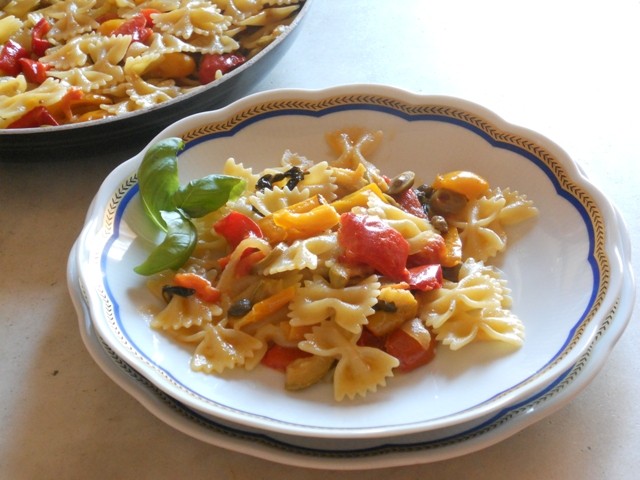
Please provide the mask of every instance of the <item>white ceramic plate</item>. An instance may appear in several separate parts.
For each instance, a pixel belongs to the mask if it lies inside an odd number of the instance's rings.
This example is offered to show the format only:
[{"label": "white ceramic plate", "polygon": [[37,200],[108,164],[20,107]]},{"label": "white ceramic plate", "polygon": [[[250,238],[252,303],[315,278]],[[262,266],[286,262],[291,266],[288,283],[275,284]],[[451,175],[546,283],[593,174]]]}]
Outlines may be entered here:
[{"label": "white ceramic plate", "polygon": [[559,147],[534,132],[511,125],[482,107],[457,99],[416,95],[388,87],[355,85],[319,91],[288,90],[255,94],[223,109],[186,118],[165,130],[157,137],[182,136],[188,144],[180,156],[180,171],[184,181],[219,171],[224,160],[231,156],[256,170],[275,164],[286,148],[318,161],[332,158],[324,142],[324,132],[353,125],[384,130],[383,146],[369,159],[391,175],[410,168],[428,181],[444,170],[469,169],[485,177],[494,185],[524,191],[538,206],[541,216],[527,226],[510,230],[510,248],[498,261],[513,291],[514,311],[526,324],[526,343],[518,351],[504,350],[490,344],[475,344],[453,353],[442,347],[435,361],[426,367],[390,380],[387,387],[361,400],[335,404],[328,385],[317,385],[301,393],[284,392],[280,374],[266,369],[215,376],[190,371],[189,352],[150,328],[141,312],[153,300],[132,268],[143,261],[152,246],[148,224],[140,207],[135,174],[143,153],[119,166],[105,181],[97,195],[77,247],[86,254],[79,271],[96,332],[118,356],[165,393],[193,409],[224,422],[278,434],[327,439],[387,438],[428,432],[486,418],[538,392],[568,372],[588,350],[601,325],[615,307],[623,284],[622,241],[612,206]]},{"label": "white ceramic plate", "polygon": [[455,429],[444,429],[432,432],[430,437],[420,439],[411,436],[395,438],[391,443],[376,446],[354,443],[349,449],[347,446],[328,448],[323,444],[300,446],[300,437],[277,438],[258,432],[248,432],[230,425],[225,425],[192,410],[163,392],[118,357],[96,334],[79,284],[78,266],[83,261],[75,246],[68,263],[68,283],[71,296],[78,315],[81,335],[88,351],[99,366],[113,381],[130,394],[158,418],[179,431],[213,445],[276,462],[310,468],[347,469],[370,469],[438,461],[480,450],[505,439],[564,406],[584,388],[602,367],[608,355],[627,325],[634,303],[635,292],[634,281],[629,263],[626,263],[624,284],[619,301],[600,327],[597,334],[585,355],[556,381],[530,397],[501,411],[490,419]]}]

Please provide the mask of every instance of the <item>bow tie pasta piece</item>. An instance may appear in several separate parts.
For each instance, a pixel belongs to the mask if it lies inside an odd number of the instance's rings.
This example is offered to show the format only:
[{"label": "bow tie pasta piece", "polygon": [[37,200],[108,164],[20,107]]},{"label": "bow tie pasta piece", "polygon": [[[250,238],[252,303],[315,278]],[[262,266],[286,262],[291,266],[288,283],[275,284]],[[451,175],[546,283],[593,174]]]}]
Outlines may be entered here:
[{"label": "bow tie pasta piece", "polygon": [[244,366],[245,362],[253,357],[264,345],[261,341],[246,333],[219,325],[207,324],[204,328],[204,337],[196,348],[191,360],[192,369],[197,371],[222,373],[226,369],[232,369],[238,366]]},{"label": "bow tie pasta piece", "polygon": [[166,331],[171,330],[188,329],[194,326],[203,326],[212,322],[214,318],[218,316],[222,313],[222,309],[217,305],[213,305],[202,301],[194,295],[186,297],[178,295],[174,295],[164,309],[155,315],[151,323],[152,328]]},{"label": "bow tie pasta piece", "polygon": [[260,265],[266,275],[273,275],[288,271],[295,270],[301,271],[306,269],[314,271],[323,266],[334,257],[338,249],[337,235],[333,232],[327,234],[295,241],[287,249],[281,244],[273,250],[271,254]]},{"label": "bow tie pasta piece", "polygon": [[522,344],[524,336],[524,327],[521,321],[508,310],[511,305],[510,291],[499,271],[480,262],[468,260],[461,267],[458,282],[445,282],[442,287],[419,295],[419,316],[436,335],[436,339],[455,351],[474,340],[491,339],[504,341],[518,346]]},{"label": "bow tie pasta piece", "polygon": [[399,365],[399,361],[394,357],[376,348],[356,345],[358,336],[346,331],[331,321],[324,321],[314,327],[312,333],[305,336],[306,340],[300,343],[301,349],[315,355],[335,358],[338,360],[334,373],[334,396],[337,401],[341,401],[346,397],[353,399],[357,396],[364,396],[369,392],[376,392],[379,386],[385,386],[387,378],[393,376],[393,369]]},{"label": "bow tie pasta piece", "polygon": [[532,202],[522,195],[509,189],[502,190],[497,188],[490,191],[487,195],[469,202],[463,210],[447,219],[451,225],[458,228],[462,242],[462,253],[464,259],[472,258],[481,261],[486,261],[506,249],[507,243],[507,236],[504,227],[508,225],[514,225],[537,215],[537,211]]},{"label": "bow tie pasta piece", "polygon": [[377,297],[380,292],[380,284],[376,275],[372,275],[363,280],[358,284],[341,288],[332,288],[328,282],[322,277],[315,275],[312,280],[305,281],[303,287],[298,288],[298,294],[291,304],[290,310],[291,326],[305,326],[318,324],[327,319],[331,319],[338,325],[347,331],[356,334],[360,333],[363,325],[367,323],[367,316],[374,313],[373,307],[377,302]]}]

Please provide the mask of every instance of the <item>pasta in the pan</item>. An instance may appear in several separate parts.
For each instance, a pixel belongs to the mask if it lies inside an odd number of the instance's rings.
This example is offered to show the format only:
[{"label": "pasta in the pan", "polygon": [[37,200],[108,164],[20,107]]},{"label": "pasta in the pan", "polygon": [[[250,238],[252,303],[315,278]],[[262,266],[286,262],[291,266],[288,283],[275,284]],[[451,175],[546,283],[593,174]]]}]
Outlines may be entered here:
[{"label": "pasta in the pan", "polygon": [[324,379],[332,381],[335,400],[351,399],[378,390],[397,372],[408,372],[433,360],[437,343],[456,351],[474,341],[498,341],[517,347],[524,341],[524,324],[511,311],[510,291],[501,272],[485,262],[506,248],[508,226],[536,215],[537,210],[523,194],[507,189],[491,188],[485,179],[471,172],[456,171],[438,175],[432,184],[416,186],[411,171],[390,179],[365,158],[382,139],[382,132],[348,129],[328,133],[329,144],[334,145],[335,159],[315,162],[286,150],[279,164],[257,173],[231,158],[225,164],[222,173],[238,180],[243,190],[220,207],[192,220],[198,239],[188,260],[174,271],[164,269],[149,278],[149,289],[166,300],[151,320],[151,327],[193,347],[192,369],[216,374],[232,368],[255,369],[261,364],[285,371],[285,387],[291,390],[303,389]]},{"label": "pasta in the pan", "polygon": [[216,80],[253,57],[287,30],[304,0],[157,0],[139,1],[115,0],[49,0],[45,1],[1,1],[0,24],[0,128],[23,128],[56,125],[94,120],[142,109],[167,101],[200,86]]}]

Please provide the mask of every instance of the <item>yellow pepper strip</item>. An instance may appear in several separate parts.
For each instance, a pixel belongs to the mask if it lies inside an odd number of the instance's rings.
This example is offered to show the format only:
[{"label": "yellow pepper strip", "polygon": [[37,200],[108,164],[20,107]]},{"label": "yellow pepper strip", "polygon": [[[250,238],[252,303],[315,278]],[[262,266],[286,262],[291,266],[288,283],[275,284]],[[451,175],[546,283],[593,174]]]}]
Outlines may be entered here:
[{"label": "yellow pepper strip", "polygon": [[263,234],[272,245],[284,241],[287,237],[287,233],[285,229],[277,225],[274,220],[274,214],[283,210],[298,214],[299,213],[306,213],[323,204],[323,197],[316,195],[307,199],[287,207],[264,217],[257,222]]},{"label": "yellow pepper strip", "polygon": [[286,209],[282,209],[273,213],[273,220],[275,225],[285,230],[286,234],[286,240],[290,241],[312,237],[338,224],[340,220],[340,216],[332,205],[324,204],[304,213],[294,213]]},{"label": "yellow pepper strip", "polygon": [[350,211],[356,206],[366,207],[368,202],[369,195],[373,193],[374,194],[384,201],[388,203],[384,195],[378,185],[371,183],[348,195],[340,199],[335,201],[330,204],[339,214],[345,213]]},{"label": "yellow pepper strip", "polygon": [[296,286],[291,286],[255,304],[247,315],[234,324],[234,329],[240,329],[247,325],[257,322],[276,312],[280,309],[286,306],[295,298],[296,290]]},{"label": "yellow pepper strip", "polygon": [[445,242],[446,252],[441,259],[441,263],[443,267],[454,267],[462,262],[462,243],[457,227],[450,226],[446,234],[442,235]]},{"label": "yellow pepper strip", "polygon": [[467,199],[472,200],[479,198],[489,190],[489,183],[482,177],[472,172],[460,170],[446,173],[437,176],[432,186],[435,189],[445,188],[465,196]]}]

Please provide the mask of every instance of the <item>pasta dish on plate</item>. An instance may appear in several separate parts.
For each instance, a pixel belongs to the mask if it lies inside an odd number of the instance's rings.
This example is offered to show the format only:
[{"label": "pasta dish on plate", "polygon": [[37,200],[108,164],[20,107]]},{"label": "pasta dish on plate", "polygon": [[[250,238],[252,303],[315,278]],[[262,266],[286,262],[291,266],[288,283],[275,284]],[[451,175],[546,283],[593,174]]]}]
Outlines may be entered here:
[{"label": "pasta dish on plate", "polygon": [[68,0],[28,1],[0,1],[0,104],[0,128],[30,128],[97,120],[147,108],[165,102],[193,89],[212,82],[245,63],[287,30],[304,0]]},{"label": "pasta dish on plate", "polygon": [[150,326],[190,348],[192,370],[220,375],[227,369],[241,368],[252,370],[261,364],[283,371],[285,388],[293,391],[330,381],[336,401],[364,396],[382,386],[397,373],[411,371],[433,360],[438,346],[457,350],[475,341],[503,342],[517,348],[524,342],[524,323],[512,313],[510,291],[502,272],[488,262],[507,247],[507,227],[537,216],[537,209],[523,193],[490,185],[486,179],[470,171],[442,172],[425,184],[410,170],[390,179],[367,159],[383,139],[383,132],[348,127],[325,134],[335,159],[317,162],[287,149],[273,167],[257,172],[232,157],[227,160],[220,175],[212,175],[180,185],[178,181],[178,152],[184,146],[180,138],[165,139],[149,148],[138,170],[140,197],[147,215],[164,234],[162,242],[154,247],[136,272],[149,277],[147,285],[159,301],[149,309]]}]

